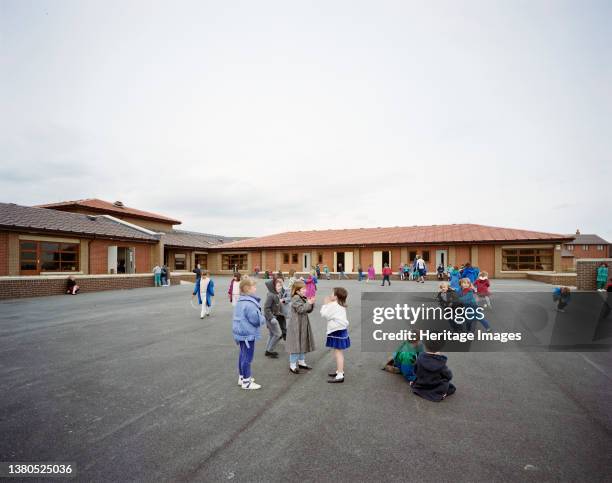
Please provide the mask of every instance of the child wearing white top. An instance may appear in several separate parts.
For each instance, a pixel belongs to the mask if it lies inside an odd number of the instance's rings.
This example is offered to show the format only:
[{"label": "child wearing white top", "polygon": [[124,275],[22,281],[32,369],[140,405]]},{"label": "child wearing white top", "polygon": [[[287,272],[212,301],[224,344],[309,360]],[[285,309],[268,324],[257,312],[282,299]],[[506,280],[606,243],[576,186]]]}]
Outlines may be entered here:
[{"label": "child wearing white top", "polygon": [[322,317],[327,320],[327,336],[326,347],[333,348],[337,368],[335,373],[330,373],[328,383],[340,383],[344,382],[344,356],[343,351],[350,347],[350,339],[348,333],[349,322],[348,322],[346,309],[347,291],[341,287],[337,287],[333,289],[333,295],[326,297],[324,303],[320,311]]}]

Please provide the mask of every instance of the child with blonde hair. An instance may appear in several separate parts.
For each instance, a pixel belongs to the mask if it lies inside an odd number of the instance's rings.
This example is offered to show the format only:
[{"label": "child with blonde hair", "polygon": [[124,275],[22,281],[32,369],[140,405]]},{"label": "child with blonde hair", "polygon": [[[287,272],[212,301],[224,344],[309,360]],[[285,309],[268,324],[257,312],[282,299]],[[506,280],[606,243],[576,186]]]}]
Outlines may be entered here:
[{"label": "child with blonde hair", "polygon": [[482,270],[474,283],[476,290],[476,296],[477,302],[485,308],[489,307],[492,308],[490,297],[490,283],[488,277],[488,272]]},{"label": "child with blonde hair", "polygon": [[240,295],[234,310],[232,329],[234,339],[239,347],[238,368],[239,378],[238,383],[242,389],[249,390],[259,389],[261,385],[255,383],[251,373],[251,364],[253,359],[255,347],[255,341],[261,338],[260,328],[267,322],[261,310],[260,298],[255,295],[256,291],[256,280],[249,277],[243,277],[240,283]]}]

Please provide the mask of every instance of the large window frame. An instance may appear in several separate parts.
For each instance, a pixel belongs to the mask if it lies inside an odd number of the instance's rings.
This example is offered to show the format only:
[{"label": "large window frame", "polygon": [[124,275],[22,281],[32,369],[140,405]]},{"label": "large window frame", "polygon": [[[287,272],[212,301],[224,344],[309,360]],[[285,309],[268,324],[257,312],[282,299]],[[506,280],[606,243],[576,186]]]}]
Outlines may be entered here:
[{"label": "large window frame", "polygon": [[237,270],[248,270],[248,253],[226,253],[222,255],[222,270],[234,270],[234,266],[236,266]]},{"label": "large window frame", "polygon": [[538,247],[509,247],[507,248],[502,248],[502,271],[520,272],[523,271],[552,271],[554,266],[554,250],[552,247],[548,248]]},{"label": "large window frame", "polygon": [[20,273],[24,275],[31,275],[43,273],[70,273],[79,272],[80,268],[80,243],[76,242],[70,242],[38,240],[21,239],[19,246],[19,259]]}]

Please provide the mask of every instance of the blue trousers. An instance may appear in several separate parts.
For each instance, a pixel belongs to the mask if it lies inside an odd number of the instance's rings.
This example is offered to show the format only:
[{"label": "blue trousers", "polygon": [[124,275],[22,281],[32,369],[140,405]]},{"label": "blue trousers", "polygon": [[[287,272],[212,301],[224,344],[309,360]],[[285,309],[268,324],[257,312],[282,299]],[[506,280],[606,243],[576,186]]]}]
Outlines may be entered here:
[{"label": "blue trousers", "polygon": [[247,343],[243,341],[240,341],[239,344],[240,351],[238,361],[238,372],[243,378],[247,378],[251,377],[251,364],[253,359],[255,347],[255,341],[249,341],[248,343],[249,347],[247,347]]}]

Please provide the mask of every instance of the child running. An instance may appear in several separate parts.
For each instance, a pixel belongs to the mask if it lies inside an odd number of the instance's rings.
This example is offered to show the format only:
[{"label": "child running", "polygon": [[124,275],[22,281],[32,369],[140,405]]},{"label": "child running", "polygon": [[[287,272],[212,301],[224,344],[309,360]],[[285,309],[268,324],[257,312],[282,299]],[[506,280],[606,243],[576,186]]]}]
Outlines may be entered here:
[{"label": "child running", "polygon": [[490,297],[490,283],[488,277],[488,272],[482,270],[474,283],[474,285],[477,291],[476,296],[477,302],[485,308],[492,308]]},{"label": "child running", "polygon": [[465,314],[466,324],[466,328],[467,332],[471,332],[472,328],[477,327],[472,323],[480,321],[487,332],[490,332],[490,323],[484,318],[478,318],[475,314],[478,307],[474,294],[474,289],[469,278],[462,278],[460,281],[460,285],[461,289],[458,293],[458,301],[463,307],[468,308],[468,307],[474,309],[474,314],[471,315]]},{"label": "child running", "polygon": [[256,280],[245,276],[240,282],[240,296],[237,304],[234,310],[232,329],[234,338],[240,349],[238,361],[238,366],[239,378],[238,383],[242,389],[249,390],[261,389],[261,385],[255,383],[251,373],[251,365],[253,358],[255,347],[255,341],[260,339],[260,329],[266,322],[261,310],[260,299],[255,295],[256,289]]},{"label": "child running", "polygon": [[291,301],[291,314],[287,329],[286,349],[289,354],[290,372],[294,374],[300,374],[300,369],[308,370],[313,369],[305,363],[305,353],[311,352],[315,350],[314,339],[308,314],[312,312],[314,308],[315,298],[307,298],[305,283],[301,280],[296,280],[293,285],[291,292],[292,296]]},{"label": "child running", "polygon": [[335,287],[331,296],[326,297],[320,311],[321,316],[327,320],[327,327],[326,331],[327,335],[326,346],[333,349],[336,362],[336,373],[329,373],[329,383],[344,383],[344,358],[343,351],[350,347],[350,340],[348,332],[349,323],[347,317],[346,309],[347,291],[341,287]]},{"label": "child running", "polygon": [[212,308],[213,303],[214,291],[214,284],[213,280],[209,278],[207,270],[201,270],[201,277],[198,292],[197,291],[198,302],[202,307],[200,317],[202,319],[206,316],[210,316]]},{"label": "child running", "polygon": [[421,397],[434,402],[439,402],[443,400],[448,396],[454,394],[456,390],[455,386],[450,382],[453,376],[451,371],[447,366],[447,358],[439,352],[445,342],[429,340],[424,341],[425,351],[419,354],[417,358],[414,370],[415,374],[415,381],[411,382],[413,393]]},{"label": "child running", "polygon": [[451,288],[457,292],[460,290],[459,281],[461,277],[460,276],[460,272],[458,266],[455,265],[449,272],[449,280]]}]

